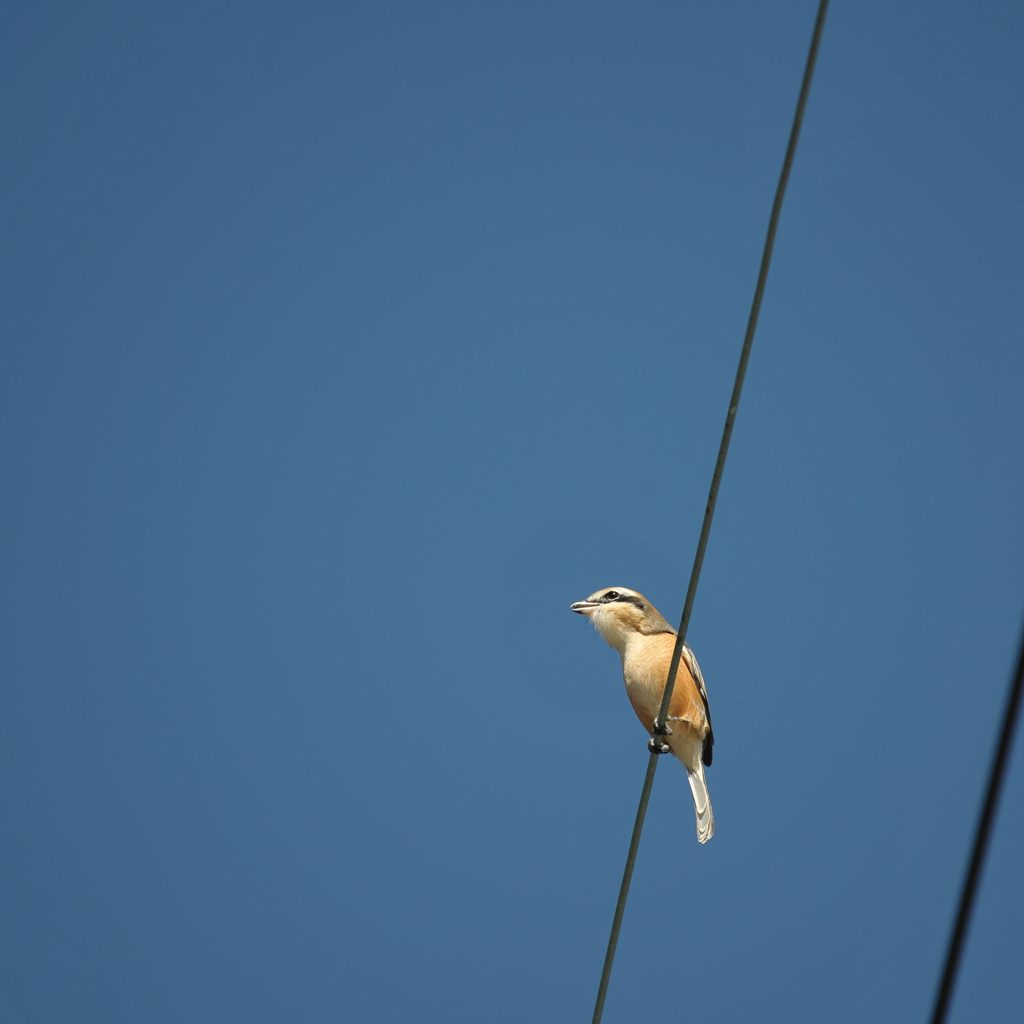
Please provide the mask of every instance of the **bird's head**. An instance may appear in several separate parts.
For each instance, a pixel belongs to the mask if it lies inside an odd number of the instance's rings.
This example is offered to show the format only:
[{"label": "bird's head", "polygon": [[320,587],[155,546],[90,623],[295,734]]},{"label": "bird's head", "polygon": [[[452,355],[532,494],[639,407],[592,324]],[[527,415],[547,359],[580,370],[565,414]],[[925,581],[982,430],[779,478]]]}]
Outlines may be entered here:
[{"label": "bird's head", "polygon": [[643,594],[623,586],[615,586],[596,591],[584,600],[575,602],[570,606],[571,610],[588,618],[608,643],[622,653],[631,636],[675,632],[671,626]]}]

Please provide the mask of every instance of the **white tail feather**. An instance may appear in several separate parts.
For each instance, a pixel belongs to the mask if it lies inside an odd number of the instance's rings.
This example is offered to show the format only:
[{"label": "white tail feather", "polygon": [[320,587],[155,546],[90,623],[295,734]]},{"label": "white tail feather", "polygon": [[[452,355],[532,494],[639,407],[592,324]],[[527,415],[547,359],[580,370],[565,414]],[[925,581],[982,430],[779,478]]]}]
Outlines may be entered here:
[{"label": "white tail feather", "polygon": [[696,817],[696,828],[698,841],[702,844],[707,842],[714,834],[714,818],[709,794],[706,783],[703,764],[698,760],[697,771],[687,770],[687,774],[694,802]]}]

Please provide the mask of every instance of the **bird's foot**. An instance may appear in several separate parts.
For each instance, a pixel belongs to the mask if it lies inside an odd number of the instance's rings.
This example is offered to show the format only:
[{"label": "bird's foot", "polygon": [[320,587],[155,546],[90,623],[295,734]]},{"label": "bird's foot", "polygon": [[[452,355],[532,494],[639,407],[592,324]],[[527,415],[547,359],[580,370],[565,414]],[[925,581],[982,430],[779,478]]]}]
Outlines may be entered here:
[{"label": "bird's foot", "polygon": [[662,723],[658,718],[655,717],[652,730],[653,736],[648,742],[648,748],[651,753],[661,754],[671,751],[669,746],[661,737],[672,735],[672,731],[667,725]]}]

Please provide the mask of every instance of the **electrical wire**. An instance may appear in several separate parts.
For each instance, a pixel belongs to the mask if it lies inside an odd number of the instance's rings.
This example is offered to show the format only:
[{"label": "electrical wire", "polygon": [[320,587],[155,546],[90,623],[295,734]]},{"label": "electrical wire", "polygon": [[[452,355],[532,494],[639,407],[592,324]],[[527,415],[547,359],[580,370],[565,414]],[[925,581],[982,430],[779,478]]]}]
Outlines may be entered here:
[{"label": "electrical wire", "polygon": [[[786,151],[773,202],[753,299],[714,471],[679,628],[677,635],[658,718],[658,723],[665,723],[704,558],[718,494],[771,262],[778,222],[799,138],[828,6],[828,0],[819,0],[818,8]],[[651,750],[612,924],[591,1024],[600,1024],[623,917],[659,755]]]},{"label": "electrical wire", "polygon": [[946,959],[931,1018],[932,1024],[943,1024],[947,1017],[968,927],[988,846],[1018,718],[1024,684],[1024,633],[1023,631],[1015,676],[1008,696],[998,743],[993,757],[985,799],[976,830],[971,858],[962,888],[958,911],[950,939]]}]

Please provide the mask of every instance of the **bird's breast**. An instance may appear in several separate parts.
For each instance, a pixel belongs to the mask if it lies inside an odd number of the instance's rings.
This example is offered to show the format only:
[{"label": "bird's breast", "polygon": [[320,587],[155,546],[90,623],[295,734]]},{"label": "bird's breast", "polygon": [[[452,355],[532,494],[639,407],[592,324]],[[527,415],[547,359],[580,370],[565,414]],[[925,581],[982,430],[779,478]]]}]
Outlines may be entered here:
[{"label": "bird's breast", "polygon": [[656,642],[656,637],[645,638],[646,642],[629,645],[623,656],[623,675],[628,697],[635,712],[647,731],[652,729],[654,719],[658,712],[671,658],[671,643],[668,647],[667,656],[662,649],[663,645]]}]

